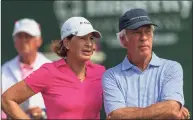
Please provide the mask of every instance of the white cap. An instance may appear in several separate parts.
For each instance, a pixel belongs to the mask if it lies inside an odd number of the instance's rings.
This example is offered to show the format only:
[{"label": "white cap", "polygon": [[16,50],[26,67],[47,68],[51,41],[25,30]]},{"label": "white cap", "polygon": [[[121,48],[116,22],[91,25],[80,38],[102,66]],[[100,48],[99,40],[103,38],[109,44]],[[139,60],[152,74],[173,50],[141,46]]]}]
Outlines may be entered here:
[{"label": "white cap", "polygon": [[37,36],[41,36],[41,32],[39,24],[34,20],[33,19],[23,18],[25,19],[21,19],[15,22],[14,30],[12,35],[15,36],[17,33],[22,32],[28,33],[30,35],[35,37]]},{"label": "white cap", "polygon": [[86,18],[82,17],[73,17],[69,18],[62,26],[61,31],[61,40],[62,40],[68,36],[72,34],[76,36],[82,36],[86,35],[90,33],[94,33],[94,37],[95,37],[100,39],[102,37],[100,32],[94,29],[93,28],[91,24]]}]

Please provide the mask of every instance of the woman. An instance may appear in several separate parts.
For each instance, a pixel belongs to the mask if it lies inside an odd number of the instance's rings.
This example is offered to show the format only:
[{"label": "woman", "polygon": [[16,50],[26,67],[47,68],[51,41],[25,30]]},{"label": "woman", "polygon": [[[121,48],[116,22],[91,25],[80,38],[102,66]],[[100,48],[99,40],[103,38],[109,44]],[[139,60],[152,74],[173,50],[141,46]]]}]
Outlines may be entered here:
[{"label": "woman", "polygon": [[93,64],[90,60],[91,56],[93,53],[93,45],[95,39],[100,39],[101,35],[99,31],[94,30],[92,26],[88,20],[82,17],[72,17],[67,20],[63,25],[61,29],[61,41],[55,41],[52,45],[54,52],[63,58],[59,60],[52,63],[47,63],[43,65],[36,71],[31,74],[26,78],[9,89],[2,95],[2,105],[3,111],[7,113],[10,117],[18,119],[20,118],[25,119],[30,118],[21,109],[18,105],[30,97],[34,95],[39,92],[41,92],[45,103],[47,114],[47,119],[60,119],[58,118],[67,119],[100,119],[100,110],[102,106],[102,90],[101,77],[105,70],[104,66]]}]

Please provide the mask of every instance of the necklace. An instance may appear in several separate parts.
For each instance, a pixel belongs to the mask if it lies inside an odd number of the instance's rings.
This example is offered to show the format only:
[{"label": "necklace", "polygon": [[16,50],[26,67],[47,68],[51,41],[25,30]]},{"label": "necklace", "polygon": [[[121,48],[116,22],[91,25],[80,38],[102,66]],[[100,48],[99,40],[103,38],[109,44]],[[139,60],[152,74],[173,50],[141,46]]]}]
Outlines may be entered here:
[{"label": "necklace", "polygon": [[78,77],[79,80],[83,81],[84,80],[86,76],[86,71],[84,75],[85,76],[79,77],[81,78]]},{"label": "necklace", "polygon": [[82,80],[86,77],[84,76],[80,78],[77,79]]}]

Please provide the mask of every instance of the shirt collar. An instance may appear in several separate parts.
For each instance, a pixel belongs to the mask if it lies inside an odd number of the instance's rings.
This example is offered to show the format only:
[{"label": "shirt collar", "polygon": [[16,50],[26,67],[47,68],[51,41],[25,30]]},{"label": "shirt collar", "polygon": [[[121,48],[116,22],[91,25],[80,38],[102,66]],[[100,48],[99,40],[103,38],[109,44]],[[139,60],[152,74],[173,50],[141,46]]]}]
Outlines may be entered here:
[{"label": "shirt collar", "polygon": [[128,56],[126,56],[123,61],[122,64],[122,70],[130,69],[130,68],[134,66],[134,65],[130,63],[127,57]]},{"label": "shirt collar", "polygon": [[[159,57],[157,56],[156,55],[153,51],[152,53],[152,58],[149,64],[149,65],[154,66],[160,66],[161,65],[161,61]],[[128,56],[126,56],[123,61],[122,64],[122,70],[130,69],[130,68],[134,66],[134,65],[130,63],[127,57]]]},{"label": "shirt collar", "polygon": [[[65,65],[63,66],[67,65],[67,64],[64,58],[62,58],[56,62],[56,66],[58,67],[61,66]],[[93,63],[89,60],[86,62],[86,66],[92,66]]]},{"label": "shirt collar", "polygon": [[25,63],[20,62],[19,66],[20,66],[21,69],[24,69],[33,70],[34,66],[33,68],[33,65],[23,64]]},{"label": "shirt collar", "polygon": [[[35,65],[36,61],[35,63],[36,59],[31,65],[26,64],[21,62],[19,56],[18,58],[18,62],[21,69],[25,69],[32,70],[35,68],[36,64]],[[37,60],[37,57],[36,58]]]},{"label": "shirt collar", "polygon": [[19,56],[17,56],[17,60],[19,64],[20,67],[24,68],[28,68],[32,69],[30,68],[36,69],[40,67],[44,62],[45,64],[45,59],[42,53],[38,52],[37,51],[37,55],[34,62],[30,65],[27,65],[21,62],[20,62],[19,58],[20,60]]},{"label": "shirt collar", "polygon": [[67,65],[67,64],[64,58],[59,59],[61,60],[56,61],[56,65],[57,67],[65,65]]},{"label": "shirt collar", "polygon": [[149,64],[152,66],[160,66],[161,65],[161,61],[159,57],[157,56],[156,55],[153,51],[152,56],[152,58]]}]

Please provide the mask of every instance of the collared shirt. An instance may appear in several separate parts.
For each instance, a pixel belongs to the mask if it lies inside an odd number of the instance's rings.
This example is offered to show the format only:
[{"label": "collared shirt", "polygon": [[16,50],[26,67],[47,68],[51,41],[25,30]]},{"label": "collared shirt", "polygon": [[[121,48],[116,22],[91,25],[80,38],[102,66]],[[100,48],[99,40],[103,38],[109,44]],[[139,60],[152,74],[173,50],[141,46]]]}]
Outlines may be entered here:
[{"label": "collared shirt", "polygon": [[22,63],[19,61],[19,65],[21,70],[21,74],[22,80],[28,76],[29,74],[33,72],[34,68],[33,66],[35,65],[31,64],[33,65],[29,65]]},{"label": "collared shirt", "polygon": [[1,117],[2,119],[6,119],[7,117],[7,116],[2,110],[1,113]]},{"label": "collared shirt", "polygon": [[86,76],[83,82],[80,81],[75,74],[71,69],[66,63],[64,59],[60,59],[60,60],[50,63],[45,64],[39,69],[28,76],[25,80],[25,81],[32,90],[36,93],[41,92],[45,103],[48,119],[60,119],[58,118],[67,119],[99,119],[100,117],[100,110],[102,107],[102,85],[101,83],[102,75],[105,71],[104,67],[100,65],[94,64],[89,61],[86,64]]},{"label": "collared shirt", "polygon": [[179,102],[183,105],[184,105],[183,85],[183,71],[181,65],[177,62],[160,58],[158,57],[153,53],[152,58],[147,68],[143,71],[142,71],[137,67],[129,62],[126,56],[123,62],[116,66],[107,70],[104,74],[102,80],[103,83],[104,105],[106,113],[108,114],[114,110],[125,107],[146,107],[152,104],[154,104],[161,101],[168,100],[175,100]]}]

